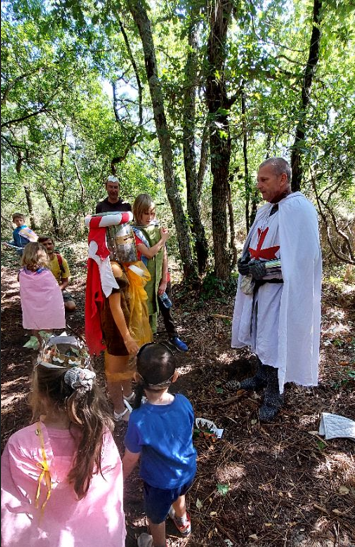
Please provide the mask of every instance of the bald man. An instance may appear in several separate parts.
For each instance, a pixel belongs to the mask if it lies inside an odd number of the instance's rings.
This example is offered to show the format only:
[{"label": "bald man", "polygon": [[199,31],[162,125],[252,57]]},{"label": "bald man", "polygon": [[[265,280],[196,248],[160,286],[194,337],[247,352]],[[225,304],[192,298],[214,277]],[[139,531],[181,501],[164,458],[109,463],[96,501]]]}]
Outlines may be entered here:
[{"label": "bald man", "polygon": [[249,390],[265,389],[263,402],[259,412],[260,421],[272,421],[280,410],[283,400],[284,383],[291,382],[305,386],[316,386],[318,382],[318,369],[320,334],[321,258],[317,214],[314,207],[301,192],[291,193],[291,168],[284,158],[269,158],[260,165],[257,177],[257,187],[267,203],[259,209],[244,246],[242,255],[238,262],[239,278],[232,325],[232,347],[239,348],[249,346],[259,359],[256,375],[241,381],[239,388]]}]

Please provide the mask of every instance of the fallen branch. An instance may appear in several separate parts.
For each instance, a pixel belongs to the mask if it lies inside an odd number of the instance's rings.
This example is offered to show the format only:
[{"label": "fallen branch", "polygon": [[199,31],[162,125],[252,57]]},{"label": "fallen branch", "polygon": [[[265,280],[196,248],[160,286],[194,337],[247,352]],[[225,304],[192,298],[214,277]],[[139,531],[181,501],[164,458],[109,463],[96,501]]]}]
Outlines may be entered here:
[{"label": "fallen branch", "polygon": [[237,545],[238,543],[232,535],[219,524],[220,523],[216,521],[215,524],[217,528],[218,528],[220,532],[232,541],[233,545]]},{"label": "fallen branch", "polygon": [[225,319],[232,320],[232,317],[226,315],[220,314],[211,314],[211,317],[213,317]]}]

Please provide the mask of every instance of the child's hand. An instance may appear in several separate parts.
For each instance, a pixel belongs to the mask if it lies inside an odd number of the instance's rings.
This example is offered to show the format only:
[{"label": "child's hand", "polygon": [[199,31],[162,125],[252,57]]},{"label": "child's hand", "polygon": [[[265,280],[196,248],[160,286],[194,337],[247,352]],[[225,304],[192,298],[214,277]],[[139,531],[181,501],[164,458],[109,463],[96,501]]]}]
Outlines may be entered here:
[{"label": "child's hand", "polygon": [[167,282],[162,280],[159,285],[158,291],[158,295],[161,296],[166,290],[167,286]]},{"label": "child's hand", "polygon": [[136,342],[132,337],[128,337],[128,338],[124,340],[125,345],[130,355],[135,355],[138,353],[139,349],[139,347]]},{"label": "child's hand", "polygon": [[161,238],[165,241],[163,242],[167,241],[170,236],[167,228],[163,228],[162,226],[161,231]]}]

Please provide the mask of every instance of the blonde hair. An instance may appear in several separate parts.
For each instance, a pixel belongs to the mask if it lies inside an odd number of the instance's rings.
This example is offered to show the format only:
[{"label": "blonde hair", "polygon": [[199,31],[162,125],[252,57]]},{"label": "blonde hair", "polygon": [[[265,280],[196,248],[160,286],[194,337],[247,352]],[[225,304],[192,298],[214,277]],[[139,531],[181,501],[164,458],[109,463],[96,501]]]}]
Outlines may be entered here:
[{"label": "blonde hair", "polygon": [[133,213],[135,220],[135,222],[139,224],[141,221],[143,213],[144,214],[148,212],[150,208],[155,207],[155,204],[149,194],[142,194],[138,195],[134,202],[133,207]]},{"label": "blonde hair", "polygon": [[23,254],[21,260],[21,265],[27,268],[28,270],[35,271],[41,268],[48,268],[49,262],[48,255],[46,249],[42,245],[37,242],[29,243],[24,247]]}]

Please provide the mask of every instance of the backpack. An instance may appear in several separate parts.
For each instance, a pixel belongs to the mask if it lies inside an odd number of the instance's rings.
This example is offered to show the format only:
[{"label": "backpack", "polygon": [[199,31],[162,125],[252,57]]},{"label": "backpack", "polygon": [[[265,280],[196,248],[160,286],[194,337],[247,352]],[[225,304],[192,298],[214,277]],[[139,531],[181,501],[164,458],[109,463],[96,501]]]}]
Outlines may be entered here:
[{"label": "backpack", "polygon": [[55,254],[57,258],[60,270],[63,273],[65,273],[65,269],[63,263],[63,259],[59,252],[55,252]]}]

